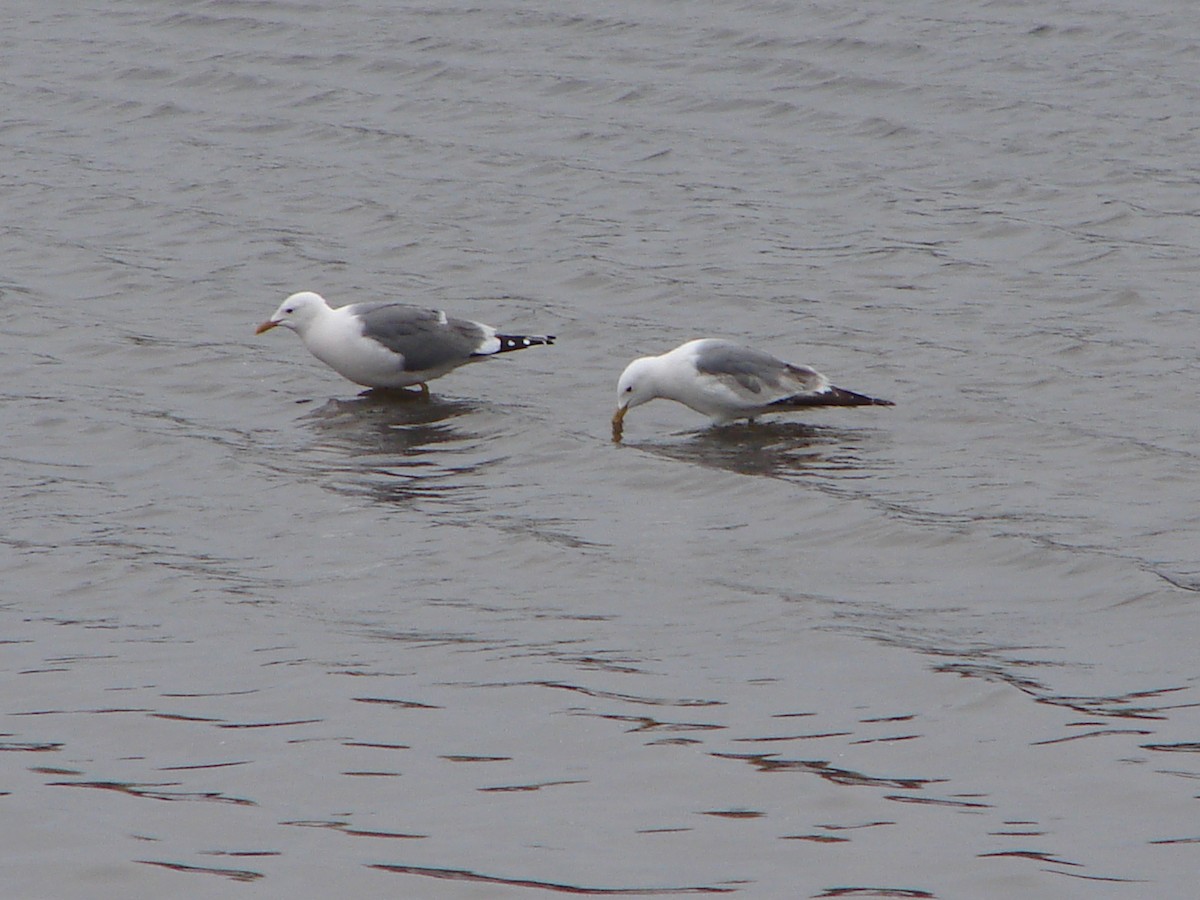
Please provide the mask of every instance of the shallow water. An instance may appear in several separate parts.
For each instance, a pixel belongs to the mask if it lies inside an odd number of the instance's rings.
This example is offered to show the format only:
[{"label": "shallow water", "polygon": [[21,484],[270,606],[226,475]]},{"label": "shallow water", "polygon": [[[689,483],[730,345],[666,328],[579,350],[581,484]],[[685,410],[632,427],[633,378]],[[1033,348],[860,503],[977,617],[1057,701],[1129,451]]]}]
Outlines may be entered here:
[{"label": "shallow water", "polygon": [[[710,894],[750,897],[1190,897],[1197,865],[1197,433],[1195,148],[1200,47],[1177,4],[956,5],[642,3],[409,7],[224,0],[173,10],[136,2],[103,13],[29,6],[0,36],[5,86],[0,460],[6,484],[0,658],[9,686],[0,714],[0,820],[6,847],[6,897],[397,895],[434,898]],[[310,357],[293,335],[252,331],[288,291],[318,289],[335,304],[393,296],[559,340],[436,380],[429,404],[360,392]],[[688,410],[661,401],[630,413],[621,446],[608,435],[617,375],[628,360],[708,333],[754,343],[897,407],[823,411],[712,430]]]}]

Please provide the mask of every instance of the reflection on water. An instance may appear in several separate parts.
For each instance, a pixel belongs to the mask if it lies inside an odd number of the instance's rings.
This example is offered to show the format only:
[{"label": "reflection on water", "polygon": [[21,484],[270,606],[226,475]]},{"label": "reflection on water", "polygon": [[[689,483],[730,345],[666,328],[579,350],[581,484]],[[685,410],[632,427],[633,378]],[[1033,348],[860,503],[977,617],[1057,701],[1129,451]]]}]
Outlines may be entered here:
[{"label": "reflection on water", "polygon": [[446,495],[463,487],[461,475],[475,470],[490,460],[464,458],[481,445],[480,435],[460,428],[455,420],[478,410],[474,403],[422,397],[414,392],[396,391],[367,391],[352,400],[332,399],[303,417],[322,438],[314,448],[320,455],[316,468],[332,490],[360,495],[366,493],[385,503],[410,502],[417,499]]},{"label": "reflection on water", "polygon": [[134,861],[146,865],[159,867],[181,873],[202,873],[223,876],[231,880],[241,882],[252,882],[264,877],[264,873],[251,870],[188,865],[168,861],[139,859]]},{"label": "reflection on water", "polygon": [[332,399],[306,415],[304,419],[313,424],[330,443],[348,451],[356,457],[378,456],[405,456],[426,451],[444,443],[474,439],[476,435],[462,432],[451,425],[452,420],[474,412],[475,404],[432,397],[427,399],[414,392],[370,390],[351,400]]},{"label": "reflection on water", "polygon": [[863,432],[850,429],[816,426],[795,422],[734,423],[686,433],[687,440],[670,442],[660,441],[637,442],[624,444],[663,457],[742,474],[786,478],[822,472],[852,472],[863,466],[860,449],[864,436]]},{"label": "reflection on water", "polygon": [[[1175,684],[1122,693],[1087,695],[1060,693],[1046,678],[1036,677],[1030,672],[1074,668],[1073,664],[1051,658],[1052,647],[1027,643],[986,642],[978,622],[981,616],[990,619],[998,636],[1005,630],[998,625],[1000,618],[993,609],[974,614],[963,608],[950,620],[938,609],[898,611],[879,604],[796,596],[788,598],[812,608],[823,604],[831,612],[823,629],[852,633],[874,643],[911,649],[933,660],[929,671],[1005,685],[1033,698],[1036,703],[1067,709],[1084,715],[1094,724],[1097,719],[1164,720],[1170,710],[1198,708],[1200,704],[1173,696],[1189,690],[1185,685]],[[1128,728],[1108,728],[1037,742],[1047,744],[1106,734],[1141,734],[1150,732]],[[1019,631],[1024,627],[1015,621],[1010,627]]]},{"label": "reflection on water", "polygon": [[90,788],[118,792],[134,797],[171,801],[206,801],[246,806],[256,805],[253,800],[230,796],[217,791],[199,791],[169,790],[168,788],[178,787],[179,782],[145,783],[129,783],[110,781],[60,781],[58,782],[47,782],[47,786],[61,786]]},{"label": "reflection on water", "polygon": [[872,775],[831,765],[827,760],[780,759],[777,754],[712,753],[717,758],[746,761],[762,772],[794,771],[814,774],[832,783],[842,785],[885,787],[912,790],[923,789],[926,785],[938,783],[945,779],[914,777],[902,778]]},{"label": "reflection on water", "polygon": [[[393,864],[371,864],[371,868],[398,874],[423,876],[439,879],[502,886],[538,889],[557,893],[572,894],[657,896],[662,895],[730,893],[736,889],[731,886],[718,886],[714,885],[655,887],[642,886],[624,887],[602,887],[487,874],[468,870]],[[742,882],[729,882],[730,885]]]}]

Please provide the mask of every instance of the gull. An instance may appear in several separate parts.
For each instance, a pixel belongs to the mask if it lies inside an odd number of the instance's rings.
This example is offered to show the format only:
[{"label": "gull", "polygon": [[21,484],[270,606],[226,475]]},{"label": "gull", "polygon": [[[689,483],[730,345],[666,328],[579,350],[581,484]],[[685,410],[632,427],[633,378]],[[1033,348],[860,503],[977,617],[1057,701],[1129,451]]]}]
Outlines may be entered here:
[{"label": "gull", "polygon": [[708,338],[689,341],[664,354],[636,359],[625,368],[618,382],[618,406],[612,420],[614,442],[622,439],[624,417],[630,409],[657,398],[674,400],[710,417],[716,425],[744,418],[752,422],[761,414],[824,406],[895,405],[890,401],[874,398],[833,386],[827,377],[810,367],[789,364],[765,352],[720,339]]},{"label": "gull", "polygon": [[323,297],[313,291],[296,292],[283,301],[274,314],[255,329],[258,335],[279,325],[296,332],[314,356],[351,381],[367,387],[389,389],[417,386],[425,398],[429,396],[428,381],[443,376],[459,366],[498,354],[555,342],[554,335],[501,335],[494,327],[470,320],[447,317],[446,312],[392,302],[366,302],[331,308]]}]

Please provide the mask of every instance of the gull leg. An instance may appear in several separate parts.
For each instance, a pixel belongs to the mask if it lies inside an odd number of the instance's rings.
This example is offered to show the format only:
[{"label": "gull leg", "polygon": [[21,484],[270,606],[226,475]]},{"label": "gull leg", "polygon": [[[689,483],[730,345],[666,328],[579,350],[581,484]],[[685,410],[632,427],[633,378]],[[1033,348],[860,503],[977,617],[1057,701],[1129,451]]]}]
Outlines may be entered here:
[{"label": "gull leg", "polygon": [[428,401],[430,397],[430,392],[427,384],[423,382],[419,382],[417,385],[420,391],[420,395],[421,399]]}]

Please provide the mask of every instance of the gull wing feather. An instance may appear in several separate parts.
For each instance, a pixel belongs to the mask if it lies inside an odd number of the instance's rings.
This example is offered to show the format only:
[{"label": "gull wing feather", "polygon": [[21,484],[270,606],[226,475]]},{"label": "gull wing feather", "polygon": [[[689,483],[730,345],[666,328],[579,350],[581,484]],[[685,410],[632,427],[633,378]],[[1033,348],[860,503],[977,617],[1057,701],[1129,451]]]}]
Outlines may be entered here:
[{"label": "gull wing feather", "polygon": [[829,380],[811,367],[788,364],[767,353],[721,340],[703,341],[696,351],[695,364],[697,372],[710,378],[746,406],[765,406],[791,397],[819,394],[829,388]]},{"label": "gull wing feather", "polygon": [[467,320],[448,318],[443,312],[398,303],[381,302],[352,305],[352,313],[361,320],[364,335],[403,357],[405,371],[428,371],[465,362],[491,337],[490,331],[480,324]]}]

